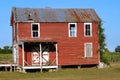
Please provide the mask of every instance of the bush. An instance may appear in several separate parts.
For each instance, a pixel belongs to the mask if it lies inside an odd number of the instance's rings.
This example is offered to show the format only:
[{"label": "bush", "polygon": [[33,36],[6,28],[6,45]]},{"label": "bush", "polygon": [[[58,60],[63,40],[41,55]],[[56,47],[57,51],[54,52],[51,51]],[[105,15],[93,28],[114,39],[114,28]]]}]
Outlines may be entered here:
[{"label": "bush", "polygon": [[104,53],[103,55],[102,53],[101,62],[103,62],[108,65],[110,65],[109,54],[110,54],[108,50],[106,49]]},{"label": "bush", "polygon": [[107,57],[109,57],[109,61],[112,62],[120,62],[120,52],[110,52],[109,56]]}]

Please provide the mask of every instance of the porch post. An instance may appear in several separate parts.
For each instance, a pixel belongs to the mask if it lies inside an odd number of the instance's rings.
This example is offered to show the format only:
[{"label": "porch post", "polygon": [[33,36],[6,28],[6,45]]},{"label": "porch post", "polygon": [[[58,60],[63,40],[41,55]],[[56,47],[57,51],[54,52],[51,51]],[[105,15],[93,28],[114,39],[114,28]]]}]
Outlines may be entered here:
[{"label": "porch post", "polygon": [[23,68],[25,64],[24,63],[24,43],[22,43],[22,66]]},{"label": "porch post", "polygon": [[56,64],[58,68],[58,44],[56,42]]},{"label": "porch post", "polygon": [[42,73],[42,53],[41,42],[39,46],[40,46],[40,70]]}]

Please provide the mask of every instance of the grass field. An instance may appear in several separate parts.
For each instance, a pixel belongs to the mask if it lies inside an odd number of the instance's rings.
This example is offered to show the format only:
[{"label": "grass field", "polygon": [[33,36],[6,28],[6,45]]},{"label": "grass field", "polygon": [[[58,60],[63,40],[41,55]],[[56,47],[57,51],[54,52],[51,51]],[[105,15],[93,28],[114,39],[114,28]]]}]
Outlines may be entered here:
[{"label": "grass field", "polygon": [[56,72],[47,72],[39,73],[41,72],[28,73],[12,72],[0,72],[0,80],[120,80],[120,64],[115,64],[113,65],[109,68],[100,69],[94,68],[81,68],[80,70],[76,69],[66,69],[60,70]]},{"label": "grass field", "polygon": [[7,54],[0,53],[0,63],[1,61],[8,62],[12,62],[12,53],[10,54],[11,53]]},{"label": "grass field", "polygon": [[[56,72],[42,72],[44,73],[36,72],[27,73],[13,72],[6,72],[0,71],[0,80],[120,80],[120,64],[118,61],[117,64],[112,64],[110,68],[99,69],[95,68],[81,68],[80,70],[76,69],[66,69],[60,70]],[[0,54],[0,61],[3,61],[8,62],[6,61],[12,62],[12,55],[10,54]]]}]

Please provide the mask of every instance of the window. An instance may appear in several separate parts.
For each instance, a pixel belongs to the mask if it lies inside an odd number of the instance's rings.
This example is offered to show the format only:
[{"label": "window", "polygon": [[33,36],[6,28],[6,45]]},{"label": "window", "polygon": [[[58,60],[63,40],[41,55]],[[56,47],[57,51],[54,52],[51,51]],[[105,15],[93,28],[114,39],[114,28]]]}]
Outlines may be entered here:
[{"label": "window", "polygon": [[69,23],[69,37],[77,37],[77,30],[76,23]]},{"label": "window", "polygon": [[91,37],[92,35],[92,23],[84,23],[84,36],[87,37]]},{"label": "window", "polygon": [[92,57],[92,43],[85,43],[85,48],[84,46],[85,51],[84,49],[85,53],[85,57]]},{"label": "window", "polygon": [[32,26],[32,38],[38,38],[39,36],[39,24],[37,23],[33,23]]}]

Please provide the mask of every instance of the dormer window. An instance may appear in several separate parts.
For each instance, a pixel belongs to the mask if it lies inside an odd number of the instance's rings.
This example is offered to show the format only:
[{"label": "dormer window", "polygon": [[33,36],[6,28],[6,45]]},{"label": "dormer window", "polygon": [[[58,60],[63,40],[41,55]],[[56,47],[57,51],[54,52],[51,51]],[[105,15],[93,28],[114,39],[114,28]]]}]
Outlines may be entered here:
[{"label": "dormer window", "polygon": [[32,23],[32,38],[36,38],[40,37],[40,35],[39,30],[40,32],[39,28],[39,24],[37,23]]},{"label": "dormer window", "polygon": [[29,13],[28,16],[28,20],[31,20],[29,21],[33,20],[32,17],[32,13]]}]

